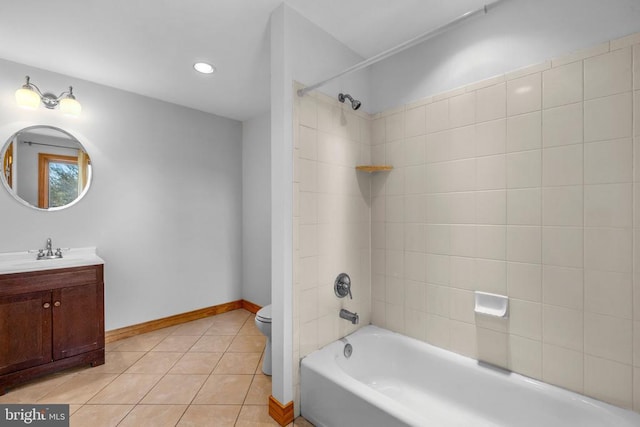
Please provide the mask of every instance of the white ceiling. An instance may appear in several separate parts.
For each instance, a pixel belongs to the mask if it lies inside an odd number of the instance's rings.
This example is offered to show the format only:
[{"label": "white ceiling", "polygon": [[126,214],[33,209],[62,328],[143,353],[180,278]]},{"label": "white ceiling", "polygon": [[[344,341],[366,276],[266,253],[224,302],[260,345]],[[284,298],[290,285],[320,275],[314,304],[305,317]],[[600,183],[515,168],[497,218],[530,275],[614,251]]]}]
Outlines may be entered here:
[{"label": "white ceiling", "polygon": [[[269,16],[283,0],[59,0],[53,1],[35,0],[3,1],[0,13],[0,58],[56,72],[238,120],[249,119],[269,109]],[[366,58],[449,21],[467,11],[480,7],[491,0],[284,0],[287,4],[356,52]],[[197,60],[212,62],[218,70],[214,75],[200,75],[191,68]],[[32,75],[33,81],[37,84],[37,75]],[[75,93],[80,101],[83,94]]]}]

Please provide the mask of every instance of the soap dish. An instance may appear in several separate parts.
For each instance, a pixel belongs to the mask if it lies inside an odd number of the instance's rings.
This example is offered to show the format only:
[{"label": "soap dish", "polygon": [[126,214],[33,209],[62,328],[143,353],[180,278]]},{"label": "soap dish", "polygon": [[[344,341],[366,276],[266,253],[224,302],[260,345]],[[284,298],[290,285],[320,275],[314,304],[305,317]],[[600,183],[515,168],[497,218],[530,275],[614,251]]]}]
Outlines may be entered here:
[{"label": "soap dish", "polygon": [[507,296],[475,291],[475,306],[474,310],[476,314],[481,314],[493,317],[506,318],[508,317],[508,298]]}]

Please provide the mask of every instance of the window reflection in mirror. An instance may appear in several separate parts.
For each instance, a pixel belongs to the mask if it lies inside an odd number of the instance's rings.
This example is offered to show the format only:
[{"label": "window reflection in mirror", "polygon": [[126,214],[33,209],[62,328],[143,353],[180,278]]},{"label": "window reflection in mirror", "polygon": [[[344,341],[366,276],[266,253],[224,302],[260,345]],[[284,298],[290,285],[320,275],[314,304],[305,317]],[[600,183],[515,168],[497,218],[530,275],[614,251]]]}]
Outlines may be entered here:
[{"label": "window reflection in mirror", "polygon": [[3,167],[2,180],[5,187],[17,200],[26,205],[44,210],[57,210],[72,205],[86,193],[91,179],[91,161],[83,146],[72,136],[63,130],[47,126],[34,126],[20,130],[8,140],[2,151]]}]

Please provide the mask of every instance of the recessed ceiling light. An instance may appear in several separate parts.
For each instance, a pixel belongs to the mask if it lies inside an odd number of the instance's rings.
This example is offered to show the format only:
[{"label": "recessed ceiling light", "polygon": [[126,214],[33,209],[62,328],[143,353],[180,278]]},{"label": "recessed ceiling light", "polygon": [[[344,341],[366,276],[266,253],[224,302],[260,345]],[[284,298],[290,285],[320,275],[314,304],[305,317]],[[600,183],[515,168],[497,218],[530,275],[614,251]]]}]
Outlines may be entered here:
[{"label": "recessed ceiling light", "polygon": [[206,74],[210,74],[215,72],[215,67],[208,63],[202,62],[197,62],[193,66],[195,70],[201,73]]}]

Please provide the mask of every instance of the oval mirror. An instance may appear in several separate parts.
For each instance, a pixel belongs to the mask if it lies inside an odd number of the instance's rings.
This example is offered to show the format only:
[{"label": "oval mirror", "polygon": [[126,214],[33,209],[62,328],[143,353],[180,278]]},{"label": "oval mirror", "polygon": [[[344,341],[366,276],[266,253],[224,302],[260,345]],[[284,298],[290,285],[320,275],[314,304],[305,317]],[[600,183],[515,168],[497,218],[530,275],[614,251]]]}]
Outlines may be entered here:
[{"label": "oval mirror", "polygon": [[81,199],[87,192],[91,182],[92,170],[90,158],[83,146],[77,139],[64,130],[50,126],[32,126],[19,130],[7,140],[0,154],[2,161],[2,182],[7,191],[22,204],[36,209],[48,211],[59,210],[71,206]]}]

